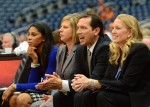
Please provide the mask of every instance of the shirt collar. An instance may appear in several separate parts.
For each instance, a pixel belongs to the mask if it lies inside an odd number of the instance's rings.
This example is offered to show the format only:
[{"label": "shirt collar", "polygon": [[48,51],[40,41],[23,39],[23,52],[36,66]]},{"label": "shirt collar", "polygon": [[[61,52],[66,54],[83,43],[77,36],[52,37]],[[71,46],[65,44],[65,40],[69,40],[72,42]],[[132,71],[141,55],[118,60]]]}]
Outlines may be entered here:
[{"label": "shirt collar", "polygon": [[87,46],[87,51],[89,49],[91,53],[92,54],[95,46],[97,42],[97,41],[91,46],[93,47],[89,48]]}]

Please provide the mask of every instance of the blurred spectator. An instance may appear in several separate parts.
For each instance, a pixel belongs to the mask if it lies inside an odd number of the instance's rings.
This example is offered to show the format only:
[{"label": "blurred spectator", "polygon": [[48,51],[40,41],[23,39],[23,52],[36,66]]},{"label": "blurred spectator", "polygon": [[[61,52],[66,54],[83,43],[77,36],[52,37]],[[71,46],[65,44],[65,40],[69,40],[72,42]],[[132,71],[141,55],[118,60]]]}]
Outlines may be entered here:
[{"label": "blurred spectator", "polygon": [[150,29],[148,28],[143,28],[142,31],[143,35],[146,36],[150,36]]},{"label": "blurred spectator", "polygon": [[142,30],[143,36],[144,34],[143,41],[148,47],[150,50],[150,29],[148,28],[143,28]]},{"label": "blurred spectator", "polygon": [[27,36],[24,34],[20,34],[19,39],[20,43],[25,42],[23,41],[27,41]]},{"label": "blurred spectator", "polygon": [[17,36],[18,36],[16,33],[12,32],[10,33],[5,33],[2,38],[2,45],[3,49],[6,48],[12,48],[13,51],[19,44],[19,41]]},{"label": "blurred spectator", "polygon": [[2,49],[2,41],[0,39],[0,49]]},{"label": "blurred spectator", "polygon": [[85,13],[92,13],[97,14],[97,9],[95,8],[93,3],[91,1],[89,4],[88,2],[88,6],[85,10]]},{"label": "blurred spectator", "polygon": [[150,50],[150,36],[144,36],[143,41],[148,47]]},{"label": "blurred spectator", "polygon": [[58,46],[64,45],[64,43],[60,38],[60,34],[59,30],[56,30],[52,32],[54,39],[54,44]]},{"label": "blurred spectator", "polygon": [[114,18],[114,12],[112,8],[108,6],[106,6],[104,5],[104,1],[102,0],[97,1],[99,2],[99,7],[98,14],[99,14],[102,21],[109,20],[110,20]]},{"label": "blurred spectator", "polygon": [[110,20],[114,18],[114,13],[111,7],[104,7],[100,13],[100,16],[101,20],[105,21],[106,20]]}]

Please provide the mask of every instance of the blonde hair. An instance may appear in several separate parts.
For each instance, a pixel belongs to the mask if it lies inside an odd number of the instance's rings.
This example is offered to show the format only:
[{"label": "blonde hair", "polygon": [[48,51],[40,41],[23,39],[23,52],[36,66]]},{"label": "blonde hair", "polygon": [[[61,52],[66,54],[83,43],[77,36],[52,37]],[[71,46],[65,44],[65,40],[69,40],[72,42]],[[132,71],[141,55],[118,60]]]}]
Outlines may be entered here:
[{"label": "blonde hair", "polygon": [[117,16],[116,19],[120,19],[126,27],[127,29],[131,30],[131,34],[129,38],[127,39],[125,44],[124,45],[122,49],[122,52],[118,45],[112,42],[111,44],[110,42],[110,52],[111,52],[110,56],[109,61],[111,64],[118,65],[119,62],[122,66],[123,64],[123,63],[126,59],[126,58],[129,53],[131,47],[133,43],[141,42],[143,38],[143,37],[138,21],[136,18],[130,15],[126,14],[121,14]]},{"label": "blonde hair", "polygon": [[76,44],[77,43],[79,43],[79,39],[77,33],[77,24],[79,20],[80,14],[76,13],[72,13],[74,14],[69,14],[64,17],[63,18],[61,22],[66,21],[66,20],[70,21],[70,22],[72,29],[72,33],[73,37],[71,38],[73,38],[73,42]]}]

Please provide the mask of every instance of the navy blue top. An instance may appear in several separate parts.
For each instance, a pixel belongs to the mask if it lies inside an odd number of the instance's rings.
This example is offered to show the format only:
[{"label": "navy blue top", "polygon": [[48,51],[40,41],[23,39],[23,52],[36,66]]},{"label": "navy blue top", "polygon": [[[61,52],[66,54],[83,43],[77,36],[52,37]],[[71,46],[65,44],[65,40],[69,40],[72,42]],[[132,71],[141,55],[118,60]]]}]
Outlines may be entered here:
[{"label": "navy blue top", "polygon": [[48,59],[49,59],[48,62],[48,66],[46,70],[46,72],[41,72],[40,70],[40,66],[35,68],[31,68],[30,74],[29,76],[28,83],[26,84],[16,84],[16,91],[24,91],[29,90],[40,91],[36,89],[35,86],[36,85],[40,82],[41,82],[41,78],[45,79],[45,74],[53,74],[51,73],[55,72],[56,68],[56,56],[58,48],[57,46],[53,46],[52,50],[49,54]]}]

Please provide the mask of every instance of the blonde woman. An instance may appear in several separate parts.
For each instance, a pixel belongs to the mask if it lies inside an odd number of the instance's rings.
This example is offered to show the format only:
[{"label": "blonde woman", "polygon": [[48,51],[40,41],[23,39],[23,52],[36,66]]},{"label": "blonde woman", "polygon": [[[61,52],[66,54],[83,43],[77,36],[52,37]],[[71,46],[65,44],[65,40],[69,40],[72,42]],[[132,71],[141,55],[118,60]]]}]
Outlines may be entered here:
[{"label": "blonde woman", "polygon": [[[57,107],[72,107],[73,105],[73,100],[74,92],[70,86],[71,82],[72,77],[73,79],[74,73],[72,70],[73,67],[75,63],[75,57],[77,48],[79,43],[79,39],[76,32],[77,30],[77,24],[80,15],[76,13],[67,15],[65,17],[64,16],[61,22],[61,26],[59,30],[60,34],[60,38],[65,44],[64,46],[60,46],[58,51],[57,58],[57,62],[56,73],[55,73],[52,75],[46,75],[47,78],[50,78],[45,81],[37,85],[36,88],[38,89],[45,90],[56,89],[60,90],[58,92],[54,94],[53,101],[54,106]],[[50,103],[46,106],[50,106],[51,103]],[[48,98],[51,99],[51,97]],[[49,97],[45,98],[46,99]]]}]

